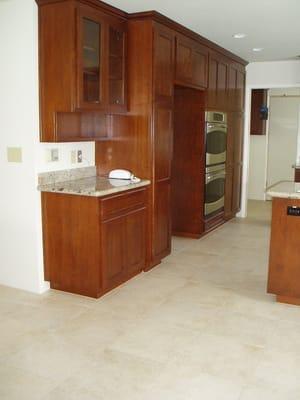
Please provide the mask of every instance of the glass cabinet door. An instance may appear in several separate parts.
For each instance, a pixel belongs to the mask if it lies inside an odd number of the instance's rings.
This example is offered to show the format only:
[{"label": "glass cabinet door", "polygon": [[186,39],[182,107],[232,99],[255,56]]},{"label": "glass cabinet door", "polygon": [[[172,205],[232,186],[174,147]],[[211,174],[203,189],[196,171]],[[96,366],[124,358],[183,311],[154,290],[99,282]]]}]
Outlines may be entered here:
[{"label": "glass cabinet door", "polygon": [[111,105],[124,106],[125,104],[125,32],[120,29],[111,26],[109,29],[109,102]]},{"label": "glass cabinet door", "polygon": [[85,17],[82,20],[82,93],[82,99],[83,103],[100,103],[101,99],[101,64],[100,60],[101,56],[101,24]]}]

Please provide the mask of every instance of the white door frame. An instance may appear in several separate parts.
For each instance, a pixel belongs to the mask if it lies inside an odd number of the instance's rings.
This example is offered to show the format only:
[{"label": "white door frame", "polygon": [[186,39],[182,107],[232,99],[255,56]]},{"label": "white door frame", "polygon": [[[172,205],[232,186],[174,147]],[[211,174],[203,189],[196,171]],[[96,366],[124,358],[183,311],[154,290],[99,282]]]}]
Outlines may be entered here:
[{"label": "white door frame", "polygon": [[[280,84],[272,85],[268,84],[264,85],[261,84],[249,85],[246,84],[245,97],[245,109],[244,132],[243,159],[242,187],[241,200],[241,211],[236,216],[243,218],[247,217],[247,204],[248,196],[249,174],[250,148],[250,133],[251,111],[251,95],[252,89],[264,89],[287,88],[300,88],[300,84]],[[267,156],[266,159],[265,168],[263,172],[265,175],[265,184],[267,177]],[[266,153],[268,148],[268,143],[266,147]],[[268,133],[268,127],[267,130]]]}]

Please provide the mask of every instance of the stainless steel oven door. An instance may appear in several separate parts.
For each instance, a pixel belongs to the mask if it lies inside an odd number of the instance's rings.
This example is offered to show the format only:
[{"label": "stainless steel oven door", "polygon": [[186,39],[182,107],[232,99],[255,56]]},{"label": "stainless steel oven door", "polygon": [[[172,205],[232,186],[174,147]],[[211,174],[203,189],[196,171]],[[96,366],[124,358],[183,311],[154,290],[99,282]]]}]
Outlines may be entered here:
[{"label": "stainless steel oven door", "polygon": [[206,166],[217,164],[226,163],[227,136],[227,127],[225,124],[213,123],[207,123],[206,128]]},{"label": "stainless steel oven door", "polygon": [[220,165],[222,166],[209,167],[206,171],[205,197],[205,216],[209,215],[223,209],[225,202],[225,180],[226,178],[225,165]]}]

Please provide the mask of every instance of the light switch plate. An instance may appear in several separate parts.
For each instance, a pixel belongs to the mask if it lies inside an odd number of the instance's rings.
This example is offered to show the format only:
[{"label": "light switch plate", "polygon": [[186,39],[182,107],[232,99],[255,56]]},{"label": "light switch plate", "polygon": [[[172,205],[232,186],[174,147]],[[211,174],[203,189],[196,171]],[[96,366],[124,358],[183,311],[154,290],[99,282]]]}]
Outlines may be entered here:
[{"label": "light switch plate", "polygon": [[20,147],[7,147],[7,161],[13,163],[22,163],[22,148]]}]

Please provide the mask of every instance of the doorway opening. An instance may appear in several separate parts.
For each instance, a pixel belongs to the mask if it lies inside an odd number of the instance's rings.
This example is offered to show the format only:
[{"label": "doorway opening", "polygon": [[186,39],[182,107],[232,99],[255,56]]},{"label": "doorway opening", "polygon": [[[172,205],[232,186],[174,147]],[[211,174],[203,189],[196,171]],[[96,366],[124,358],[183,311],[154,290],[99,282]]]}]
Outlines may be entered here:
[{"label": "doorway opening", "polygon": [[[293,167],[300,162],[300,88],[273,88],[271,89],[256,89],[252,91],[251,123],[250,126],[250,144],[248,190],[247,200],[269,200],[265,193],[267,188],[275,184],[280,181],[294,181],[294,176],[295,172]],[[264,101],[256,103],[255,96],[258,96],[259,92],[264,93]],[[256,112],[256,116],[252,113]]]}]

